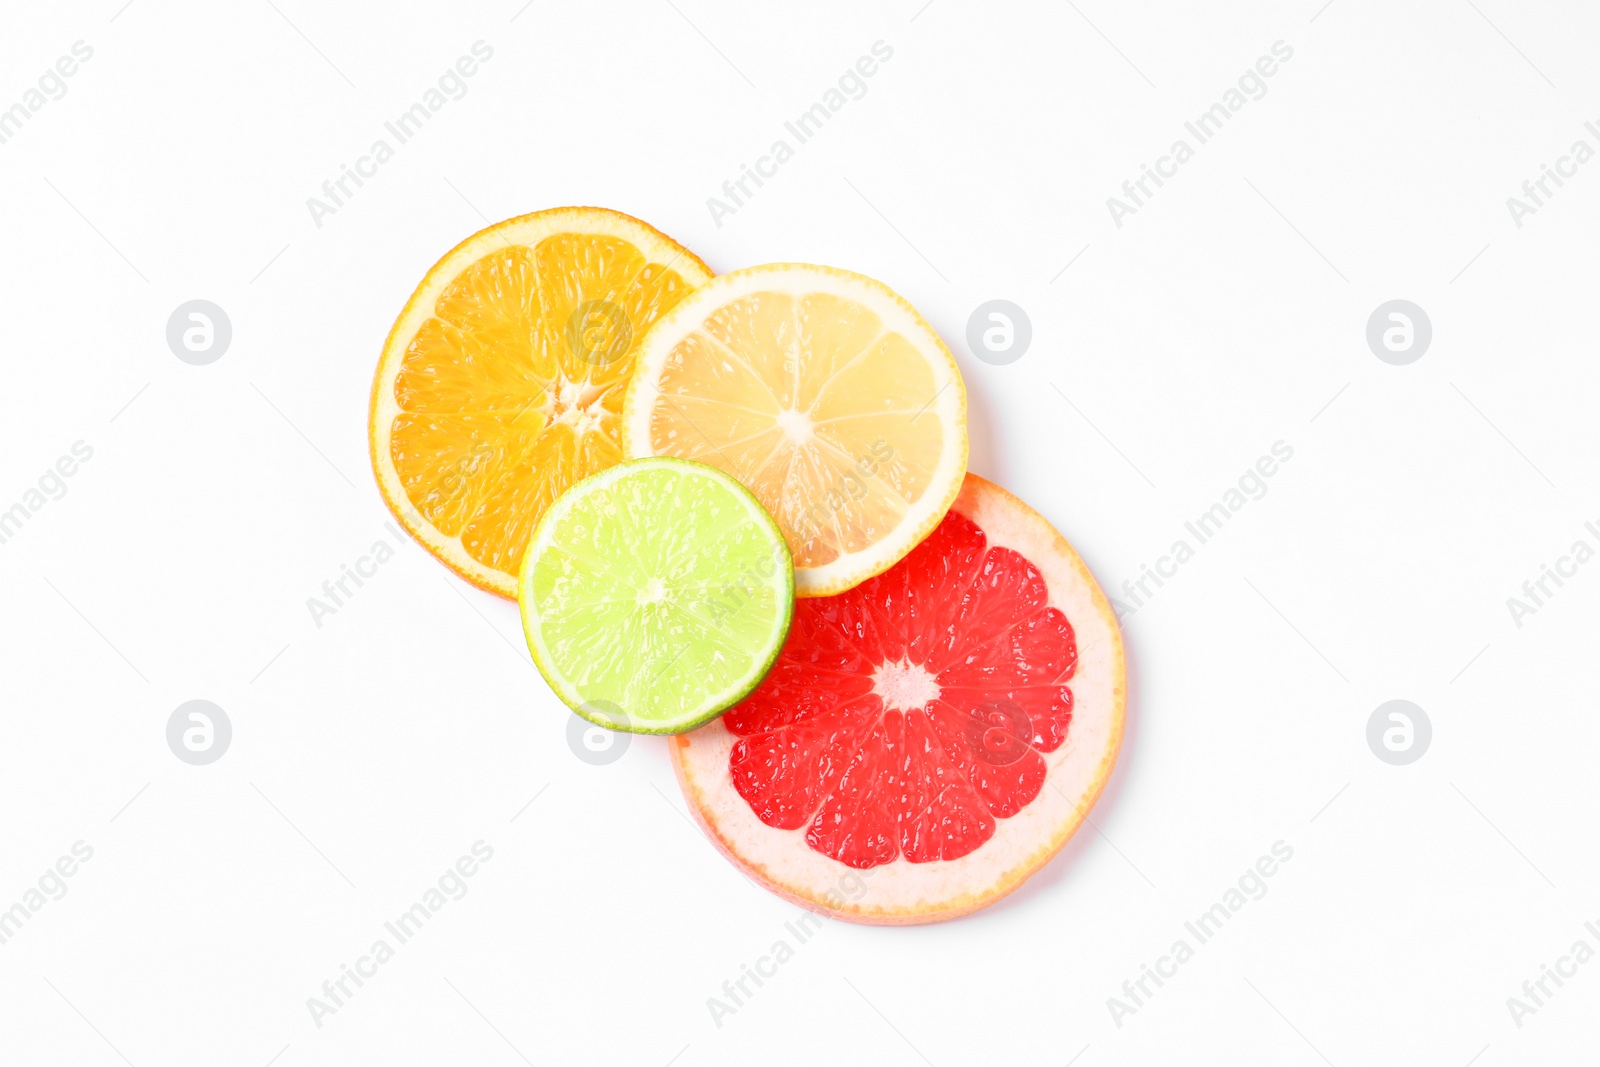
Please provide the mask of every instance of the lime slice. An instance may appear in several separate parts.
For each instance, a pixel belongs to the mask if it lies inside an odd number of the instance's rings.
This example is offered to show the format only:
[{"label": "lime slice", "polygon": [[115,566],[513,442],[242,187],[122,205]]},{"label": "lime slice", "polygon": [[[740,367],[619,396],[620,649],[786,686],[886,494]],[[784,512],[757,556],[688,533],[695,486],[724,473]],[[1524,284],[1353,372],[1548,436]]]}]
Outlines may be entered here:
[{"label": "lime slice", "polygon": [[534,661],[556,694],[579,714],[601,726],[641,733],[677,733],[697,727],[741,700],[763,680],[785,642],[794,608],[793,567],[782,532],[753,495],[727,474],[699,462],[658,457],[618,464],[577,484],[561,496],[539,521],[520,568],[519,597],[525,633]]}]

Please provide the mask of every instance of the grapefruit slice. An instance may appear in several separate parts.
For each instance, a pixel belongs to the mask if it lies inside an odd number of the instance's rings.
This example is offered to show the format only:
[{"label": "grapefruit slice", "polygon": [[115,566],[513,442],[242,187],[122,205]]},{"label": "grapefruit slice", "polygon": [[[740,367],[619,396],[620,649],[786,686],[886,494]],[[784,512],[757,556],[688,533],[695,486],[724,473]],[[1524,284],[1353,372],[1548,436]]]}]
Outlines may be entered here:
[{"label": "grapefruit slice", "polygon": [[967,459],[966,392],[949,348],[910,304],[879,281],[835,268],[789,263],[734,270],[701,287],[661,318],[644,339],[623,411],[623,446],[630,457],[665,455],[698,460],[721,468],[745,483],[777,521],[792,551],[797,596],[814,597],[839,593],[894,565],[937,525],[959,490]]},{"label": "grapefruit slice", "polygon": [[1106,598],[1075,551],[1043,518],[1007,491],[969,473],[951,510],[933,533],[894,568],[839,596],[800,601],[782,654],[761,686],[721,718],[671,742],[675,770],[692,812],[716,845],[747,874],[797,904],[854,921],[895,925],[939,921],[981,908],[1014,889],[1058,852],[1084,819],[1109,778],[1123,733],[1126,681],[1120,630]]},{"label": "grapefruit slice", "polygon": [[428,271],[397,319],[380,357],[371,398],[369,437],[373,467],[381,493],[396,517],[426,549],[472,585],[514,599],[518,568],[536,521],[567,487],[621,460],[619,413],[639,343],[654,321],[712,274],[698,258],[654,228],[630,216],[597,207],[551,209],[497,223],[461,242]]}]

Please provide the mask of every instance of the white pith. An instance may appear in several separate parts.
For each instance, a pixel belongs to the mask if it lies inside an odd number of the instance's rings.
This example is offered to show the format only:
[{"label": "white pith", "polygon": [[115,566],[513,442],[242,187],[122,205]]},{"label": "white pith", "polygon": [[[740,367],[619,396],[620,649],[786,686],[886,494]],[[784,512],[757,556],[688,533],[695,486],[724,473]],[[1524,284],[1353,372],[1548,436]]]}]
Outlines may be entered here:
[{"label": "white pith", "polygon": [[[471,581],[508,598],[516,598],[516,576],[486,566],[467,553],[460,535],[446,536],[422,515],[407,497],[390,449],[393,420],[402,411],[393,392],[407,346],[426,319],[433,317],[439,295],[469,264],[512,245],[531,247],[557,233],[599,234],[631,242],[651,262],[670,267],[692,289],[713,277],[698,261],[663,236],[637,220],[613,211],[591,208],[568,208],[545,211],[496,225],[467,239],[431,267],[393,326],[375,378],[371,418],[374,469],[391,507],[407,530]],[[601,411],[589,384],[562,378],[557,381],[539,410],[549,423],[566,422],[579,434],[599,431]]]},{"label": "white pith", "polygon": [[574,381],[560,375],[553,383],[555,389],[546,389],[546,401],[541,409],[547,425],[564,424],[571,426],[579,436],[591,432],[599,432],[600,421],[606,413],[600,399],[605,390],[587,381]]},{"label": "white pith", "polygon": [[797,443],[803,443],[811,439],[813,433],[811,420],[805,412],[792,408],[787,408],[778,417],[776,421],[778,425],[787,435],[791,440]]},{"label": "white pith", "polygon": [[[945,428],[944,450],[921,498],[911,503],[893,533],[857,552],[843,552],[827,565],[795,568],[795,587],[797,596],[823,596],[844,591],[897,563],[942,517],[960,487],[967,460],[966,395],[960,372],[947,346],[909,303],[877,281],[845,271],[803,264],[777,263],[743,269],[720,275],[685,298],[652,326],[640,347],[623,414],[622,438],[624,454],[632,458],[655,454],[650,435],[650,414],[661,394],[657,383],[670,352],[715,309],[756,292],[783,292],[797,299],[809,293],[825,293],[849,299],[870,309],[881,318],[884,332],[899,333],[927,357],[937,391],[927,405],[926,415],[940,419]],[[777,420],[788,438],[797,442],[810,438],[810,420],[804,411],[787,410]]]},{"label": "white pith", "polygon": [[881,663],[874,674],[873,691],[882,699],[885,709],[904,711],[923,707],[940,695],[940,687],[933,674],[921,665],[903,661]]},{"label": "white pith", "polygon": [[859,872],[808,847],[805,827],[786,831],[764,825],[733,785],[728,763],[736,738],[719,719],[677,739],[673,747],[675,768],[692,810],[721,849],[769,887],[803,905],[857,921],[891,923],[926,922],[966,912],[1010,891],[1059,849],[1079,825],[1106,782],[1120,743],[1124,718],[1125,676],[1120,631],[1101,590],[1080,560],[1044,520],[1012,497],[970,477],[951,509],[972,519],[984,532],[990,546],[1012,547],[1038,566],[1049,592],[1049,604],[1063,611],[1074,629],[1079,661],[1070,682],[1075,707],[1066,740],[1054,752],[1042,753],[1048,773],[1038,796],[1010,818],[997,819],[994,836],[973,852],[957,860],[912,863],[904,858]]}]

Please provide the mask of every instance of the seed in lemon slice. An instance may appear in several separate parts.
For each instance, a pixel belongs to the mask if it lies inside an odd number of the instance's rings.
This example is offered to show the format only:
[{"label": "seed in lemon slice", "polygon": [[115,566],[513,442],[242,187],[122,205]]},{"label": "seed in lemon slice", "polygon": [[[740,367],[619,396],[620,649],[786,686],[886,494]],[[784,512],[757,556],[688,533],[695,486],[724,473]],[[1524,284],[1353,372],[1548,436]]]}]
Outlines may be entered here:
[{"label": "seed in lemon slice", "polygon": [[731,272],[703,285],[659,320],[642,343],[623,413],[623,445],[629,457],[664,455],[699,460],[731,473],[750,489],[777,521],[793,554],[797,595],[805,598],[838,594],[891,567],[937,526],[961,488],[967,458],[966,397],[959,370],[948,348],[912,306],[879,281],[835,268],[797,264],[772,264]]},{"label": "seed in lemon slice", "polygon": [[557,696],[581,715],[602,726],[642,733],[677,733],[702,724],[748,695],[763,680],[783,645],[794,610],[792,565],[780,531],[753,496],[731,477],[707,465],[668,458],[651,458],[620,464],[583,481],[559,498],[541,519],[521,567],[519,597],[525,633],[533,658]]},{"label": "seed in lemon slice", "polygon": [[400,314],[384,346],[372,393],[369,434],[374,469],[381,492],[394,514],[431,553],[472,584],[509,598],[516,597],[516,574],[534,525],[561,492],[583,478],[620,461],[619,414],[638,345],[652,323],[712,274],[697,257],[647,224],[615,211],[582,207],[553,209],[500,222],[468,238],[431,268]]}]

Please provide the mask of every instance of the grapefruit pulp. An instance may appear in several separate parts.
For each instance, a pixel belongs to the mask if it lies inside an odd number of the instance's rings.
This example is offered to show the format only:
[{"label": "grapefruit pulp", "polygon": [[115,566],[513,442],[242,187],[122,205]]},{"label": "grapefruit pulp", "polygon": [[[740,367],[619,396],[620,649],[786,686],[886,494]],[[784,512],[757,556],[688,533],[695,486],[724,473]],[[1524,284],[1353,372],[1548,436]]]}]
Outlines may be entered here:
[{"label": "grapefruit pulp", "polygon": [[1102,792],[1121,743],[1126,691],[1123,650],[1115,615],[1079,556],[1042,517],[1003,489],[969,473],[950,511],[932,533],[896,566],[840,595],[798,601],[789,637],[771,673],[753,693],[719,719],[671,741],[675,770],[692,812],[716,845],[745,872],[792,902],[859,922],[898,924],[936,921],[975,911],[1014,889],[1062,848]]}]

